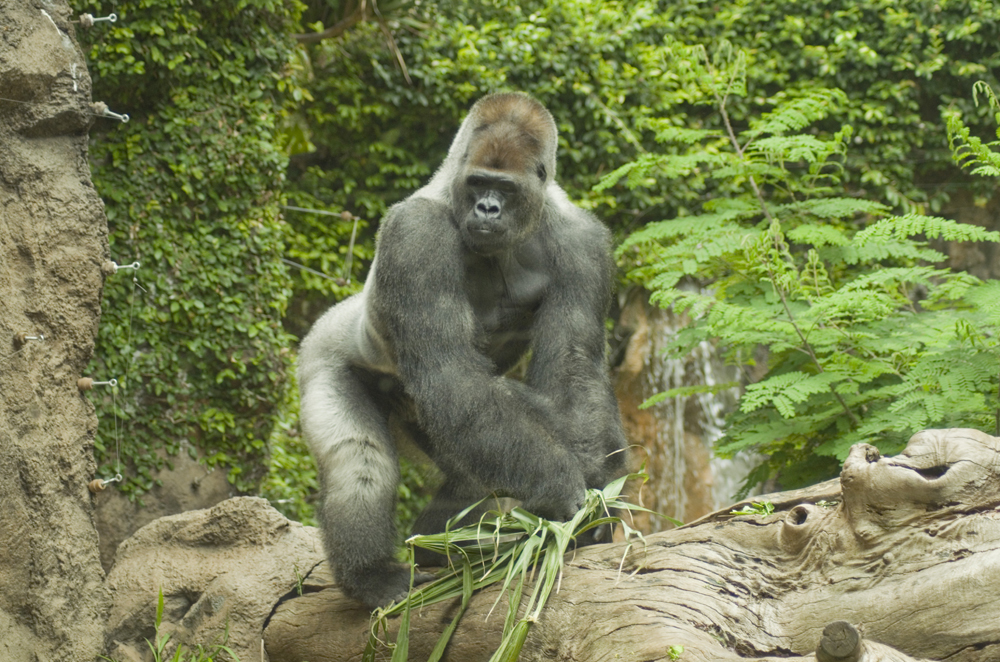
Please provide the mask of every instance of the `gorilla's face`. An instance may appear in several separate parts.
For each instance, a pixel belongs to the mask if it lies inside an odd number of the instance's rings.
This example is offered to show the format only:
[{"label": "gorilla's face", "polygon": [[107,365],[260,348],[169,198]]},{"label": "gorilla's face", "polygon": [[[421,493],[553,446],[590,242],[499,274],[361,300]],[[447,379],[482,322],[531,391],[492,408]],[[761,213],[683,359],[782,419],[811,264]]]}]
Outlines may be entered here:
[{"label": "gorilla's face", "polygon": [[514,246],[537,229],[541,218],[548,174],[543,163],[540,140],[514,123],[502,122],[477,128],[466,151],[462,167],[453,184],[453,199],[457,223],[466,246],[473,252],[486,255],[499,253]]}]

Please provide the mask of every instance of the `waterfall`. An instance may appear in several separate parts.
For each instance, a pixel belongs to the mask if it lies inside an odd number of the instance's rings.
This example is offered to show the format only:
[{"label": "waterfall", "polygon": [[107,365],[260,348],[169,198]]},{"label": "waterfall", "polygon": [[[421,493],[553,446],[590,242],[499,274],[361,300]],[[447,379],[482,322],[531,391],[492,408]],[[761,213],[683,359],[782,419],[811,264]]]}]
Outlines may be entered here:
[{"label": "waterfall", "polygon": [[[639,405],[654,394],[689,385],[714,385],[736,380],[736,368],[725,365],[713,343],[702,342],[685,357],[664,358],[663,350],[679,329],[687,324],[686,317],[648,304],[648,293],[637,290],[630,293],[622,310],[620,325],[631,332],[624,358],[617,372],[616,389],[627,434],[634,445],[632,454],[634,469],[645,462],[650,479],[641,494],[643,504],[656,511],[686,522],[729,504],[755,462],[753,457],[719,458],[713,454],[714,442],[722,436],[725,416],[736,404],[739,393],[735,387],[715,394],[704,393],[693,396],[669,398],[645,410],[638,409]],[[639,529],[650,532],[670,528],[670,524],[658,517],[638,520]]]}]

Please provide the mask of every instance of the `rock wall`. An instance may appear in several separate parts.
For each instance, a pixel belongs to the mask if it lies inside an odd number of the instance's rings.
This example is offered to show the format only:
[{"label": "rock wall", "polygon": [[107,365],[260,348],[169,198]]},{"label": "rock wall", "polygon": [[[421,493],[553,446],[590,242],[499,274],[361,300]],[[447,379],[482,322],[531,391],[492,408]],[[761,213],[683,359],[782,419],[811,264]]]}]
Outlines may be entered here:
[{"label": "rock wall", "polygon": [[120,490],[108,489],[96,495],[96,520],[100,541],[100,554],[103,567],[107,573],[111,570],[119,545],[142,527],[160,518],[185,512],[212,507],[234,495],[233,487],[228,481],[225,468],[209,469],[191,456],[185,441],[181,443],[181,452],[174,456],[168,456],[164,450],[158,451],[169,463],[160,470],[152,472],[154,487],[138,500],[129,500]]},{"label": "rock wall", "polygon": [[[114,605],[108,620],[107,655],[122,662],[149,660],[147,640],[169,636],[165,659],[171,659],[179,645],[194,651],[198,645],[211,649],[213,644],[223,644],[244,662],[268,661],[262,642],[264,629],[282,598],[288,598],[327,587],[305,584],[306,578],[325,560],[318,530],[286,519],[263,499],[237,496],[214,507],[161,518],[144,527],[122,544],[107,582],[114,595]],[[161,591],[164,599],[163,621],[159,633],[153,632],[157,601]],[[367,612],[362,612],[362,632],[367,621]]]},{"label": "rock wall", "polygon": [[97,423],[93,408],[76,386],[92,354],[99,316],[103,280],[101,265],[108,257],[107,230],[103,206],[91,182],[87,156],[87,132],[93,121],[90,80],[83,55],[75,40],[68,7],[63,0],[0,0],[0,504],[0,659],[9,662],[91,662],[102,650],[104,625],[110,602],[103,580],[88,482],[94,478],[93,442]]}]

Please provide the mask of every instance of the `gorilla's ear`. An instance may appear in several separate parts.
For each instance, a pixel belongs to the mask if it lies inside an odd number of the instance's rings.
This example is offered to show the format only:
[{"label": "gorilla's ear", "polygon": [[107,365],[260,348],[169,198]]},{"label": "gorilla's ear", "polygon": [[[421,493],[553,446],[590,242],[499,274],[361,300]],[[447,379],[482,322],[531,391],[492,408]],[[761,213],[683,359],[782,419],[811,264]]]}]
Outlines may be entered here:
[{"label": "gorilla's ear", "polygon": [[536,172],[540,180],[544,182],[546,178],[547,172],[545,165],[540,162],[537,167]]}]

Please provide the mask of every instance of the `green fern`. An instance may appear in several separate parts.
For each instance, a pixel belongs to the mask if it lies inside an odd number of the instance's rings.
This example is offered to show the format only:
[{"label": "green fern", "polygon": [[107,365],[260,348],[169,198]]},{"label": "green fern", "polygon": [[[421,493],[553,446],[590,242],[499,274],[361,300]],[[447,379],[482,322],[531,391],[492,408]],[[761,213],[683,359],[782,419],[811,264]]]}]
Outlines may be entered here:
[{"label": "green fern", "polygon": [[[1000,140],[986,143],[971,134],[971,130],[965,125],[957,112],[950,111],[945,114],[949,142],[955,162],[963,167],[973,167],[972,173],[988,177],[1000,177],[1000,154],[992,150],[1000,147]],[[998,127],[996,134],[1000,139],[1000,103],[995,92],[982,80],[973,85],[973,97],[978,106],[980,93],[984,96],[988,105],[994,112],[994,117]]]},{"label": "green fern", "polygon": [[[751,483],[778,472],[786,488],[830,474],[855,442],[870,442],[888,453],[898,452],[911,434],[930,426],[966,426],[1000,432],[1000,284],[937,266],[946,257],[928,243],[933,240],[1000,242],[1000,233],[938,217],[912,213],[893,217],[884,203],[851,197],[839,186],[840,167],[851,132],[849,126],[831,134],[811,129],[844,99],[838,90],[789,90],[772,98],[773,110],[740,132],[730,125],[725,107],[745,86],[745,59],[736,53],[709,58],[703,50],[688,49],[683,56],[697,66],[690,78],[702,86],[689,97],[714,100],[726,133],[680,129],[666,122],[648,124],[671,153],[645,156],[601,181],[604,189],[625,177],[628,186],[691,173],[696,166],[711,168],[698,173],[716,192],[699,214],[653,223],[627,238],[617,255],[633,265],[631,276],[652,291],[652,302],[686,312],[693,322],[674,336],[666,351],[681,357],[704,340],[717,343],[731,362],[742,363],[767,348],[767,372],[758,382],[747,385],[718,448],[723,455],[750,448],[769,457],[750,477]],[[949,135],[957,162],[985,175],[1000,167],[1000,155],[970,135],[957,116],[948,117]],[[996,111],[1000,122],[1000,106],[989,88],[977,87]],[[688,396],[690,390],[674,389],[659,398]],[[686,286],[692,279],[712,290]]]}]

